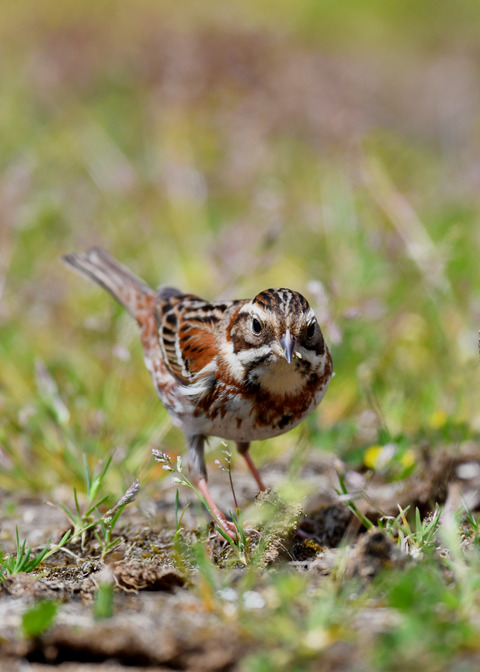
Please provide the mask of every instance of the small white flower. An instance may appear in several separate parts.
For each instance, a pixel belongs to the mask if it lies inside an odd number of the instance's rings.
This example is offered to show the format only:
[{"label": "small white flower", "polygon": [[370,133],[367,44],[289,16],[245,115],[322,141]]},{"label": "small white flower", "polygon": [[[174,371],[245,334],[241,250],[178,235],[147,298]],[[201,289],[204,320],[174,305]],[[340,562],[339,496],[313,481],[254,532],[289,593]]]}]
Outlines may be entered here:
[{"label": "small white flower", "polygon": [[218,596],[223,599],[230,602],[237,602],[238,594],[237,596],[237,591],[236,591],[232,588],[227,587],[217,591]]},{"label": "small white flower", "polygon": [[243,596],[243,604],[245,609],[263,609],[266,605],[266,601],[258,592],[254,591],[246,591]]},{"label": "small white flower", "polygon": [[171,461],[168,455],[167,454],[162,452],[157,449],[152,449],[152,453],[156,461],[160,462],[161,463],[171,463]]}]

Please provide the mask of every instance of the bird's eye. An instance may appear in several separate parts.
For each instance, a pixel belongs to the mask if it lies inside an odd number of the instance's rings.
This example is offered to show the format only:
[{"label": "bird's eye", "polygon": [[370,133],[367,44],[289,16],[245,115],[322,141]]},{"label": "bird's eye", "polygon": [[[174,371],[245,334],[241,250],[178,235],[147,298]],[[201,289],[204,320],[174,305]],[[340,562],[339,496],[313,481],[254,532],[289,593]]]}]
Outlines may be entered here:
[{"label": "bird's eye", "polygon": [[316,321],[312,322],[308,325],[306,335],[307,333],[307,338],[313,338],[314,334],[315,336],[316,326]]},{"label": "bird's eye", "polygon": [[260,334],[262,330],[262,326],[260,322],[257,318],[253,318],[252,323],[252,330],[254,334],[258,335]]}]

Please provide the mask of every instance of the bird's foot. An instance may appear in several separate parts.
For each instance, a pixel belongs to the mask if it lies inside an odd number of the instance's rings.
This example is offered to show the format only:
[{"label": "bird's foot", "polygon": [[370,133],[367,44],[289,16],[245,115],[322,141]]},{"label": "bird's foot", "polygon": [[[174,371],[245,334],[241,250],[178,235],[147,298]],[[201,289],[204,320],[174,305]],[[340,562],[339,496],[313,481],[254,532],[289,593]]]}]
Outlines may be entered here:
[{"label": "bird's foot", "polygon": [[237,529],[234,522],[228,520],[224,513],[217,507],[209,490],[207,484],[206,479],[202,478],[198,483],[198,488],[203,496],[215,521],[232,540],[236,541],[238,536]]},{"label": "bird's foot", "polygon": [[[228,520],[225,515],[220,512],[221,515],[216,515],[216,522],[218,526],[222,528],[222,531],[228,535],[233,541],[237,541],[238,537],[238,531],[236,526],[234,522]],[[218,531],[219,536],[224,539],[223,535]]]}]

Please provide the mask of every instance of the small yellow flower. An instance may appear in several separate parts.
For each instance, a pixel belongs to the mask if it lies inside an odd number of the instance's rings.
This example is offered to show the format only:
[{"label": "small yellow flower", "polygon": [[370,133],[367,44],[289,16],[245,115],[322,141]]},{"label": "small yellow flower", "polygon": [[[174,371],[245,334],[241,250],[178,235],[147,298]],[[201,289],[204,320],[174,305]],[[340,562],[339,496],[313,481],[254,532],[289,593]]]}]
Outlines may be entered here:
[{"label": "small yellow flower", "polygon": [[[383,446],[377,445],[370,446],[365,452],[364,457],[364,463],[367,468],[377,470],[381,470],[388,466],[398,453],[398,448],[394,443],[389,443]],[[403,468],[408,468],[414,465],[415,461],[415,452],[411,449],[407,449],[399,458],[399,462]]]},{"label": "small yellow flower", "polygon": [[438,409],[431,414],[429,420],[430,427],[434,429],[439,429],[443,427],[446,423],[448,418],[446,412],[442,409]]},{"label": "small yellow flower", "polygon": [[378,468],[378,459],[382,451],[382,446],[378,445],[373,445],[368,448],[365,452],[364,457],[364,463],[367,468],[374,469]]},{"label": "small yellow flower", "polygon": [[415,454],[413,450],[411,449],[407,449],[403,454],[400,459],[400,462],[404,468],[408,468],[413,466],[415,463]]}]

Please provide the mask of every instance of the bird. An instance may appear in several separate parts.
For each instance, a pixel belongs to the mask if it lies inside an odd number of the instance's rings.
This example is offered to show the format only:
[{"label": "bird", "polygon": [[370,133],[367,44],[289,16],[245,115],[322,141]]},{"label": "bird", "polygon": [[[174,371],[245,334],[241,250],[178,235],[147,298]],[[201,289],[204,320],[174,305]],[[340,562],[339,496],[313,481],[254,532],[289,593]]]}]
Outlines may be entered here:
[{"label": "bird", "polygon": [[261,291],[252,299],[208,301],[170,286],[160,286],[156,291],[100,247],[93,247],[86,252],[67,254],[61,258],[75,270],[107,290],[133,317],[139,326],[145,364],[159,397],[175,425],[183,431],[188,449],[187,455],[191,478],[225,532],[234,539],[234,527],[217,505],[208,487],[204,449],[206,438],[213,436],[235,443],[261,491],[267,490],[249,452],[250,443],[283,434],[301,423],[322,401],[333,372],[332,358],[313,310],[302,294],[288,288],[271,288]]}]

